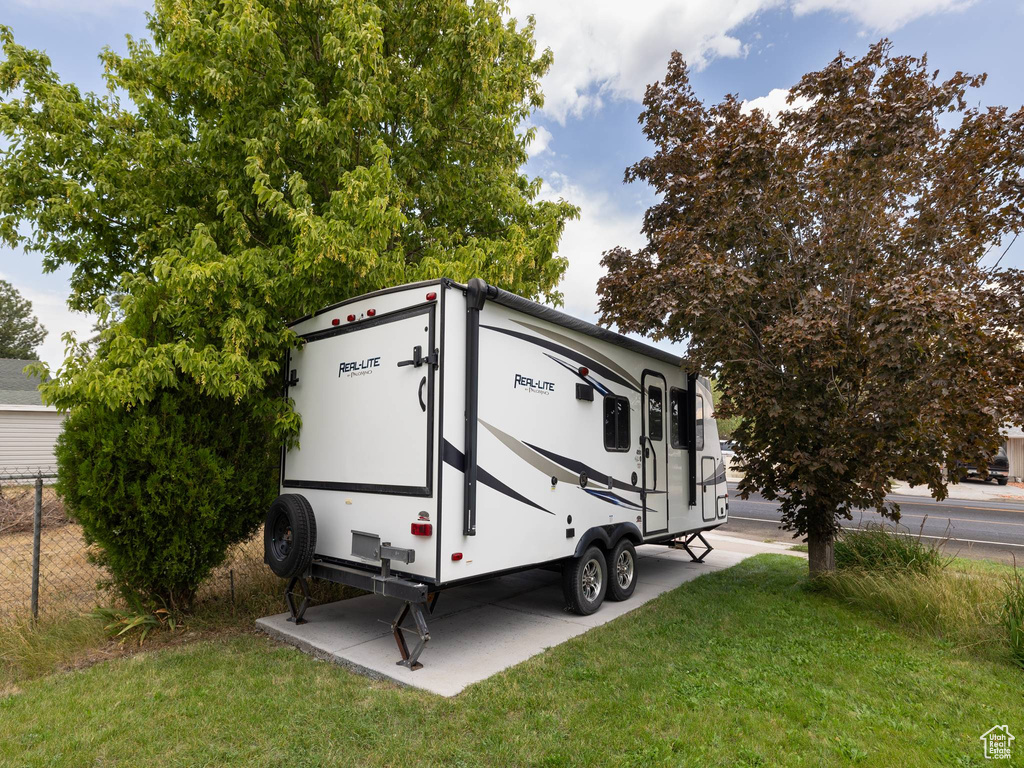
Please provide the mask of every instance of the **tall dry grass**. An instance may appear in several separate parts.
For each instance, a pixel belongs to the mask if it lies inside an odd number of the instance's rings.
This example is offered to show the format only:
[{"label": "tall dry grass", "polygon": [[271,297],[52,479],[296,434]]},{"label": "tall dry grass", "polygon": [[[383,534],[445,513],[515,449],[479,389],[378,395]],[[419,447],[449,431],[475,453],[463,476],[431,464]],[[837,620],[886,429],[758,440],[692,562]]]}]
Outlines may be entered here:
[{"label": "tall dry grass", "polygon": [[861,529],[844,531],[836,546],[836,571],[817,578],[815,586],[842,601],[877,614],[909,631],[941,638],[957,649],[1006,660],[1006,635],[1003,618],[1007,570],[1000,566],[981,567],[943,555],[944,542],[933,543],[889,526],[872,525]]}]

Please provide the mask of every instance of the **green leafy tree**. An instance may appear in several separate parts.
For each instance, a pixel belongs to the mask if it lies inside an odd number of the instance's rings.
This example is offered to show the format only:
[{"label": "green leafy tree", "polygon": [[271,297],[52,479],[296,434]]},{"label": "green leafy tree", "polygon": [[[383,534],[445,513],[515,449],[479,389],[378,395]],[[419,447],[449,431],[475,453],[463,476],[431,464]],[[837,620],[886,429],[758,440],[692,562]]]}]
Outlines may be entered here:
[{"label": "green leafy tree", "polygon": [[740,493],[756,490],[781,502],[783,525],[807,537],[812,574],[835,567],[832,543],[839,521],[869,507],[898,520],[899,507],[886,501],[892,478],[927,485],[938,499],[946,496],[943,462],[955,474],[963,462],[986,466],[1004,420],[1024,418],[1024,273],[980,264],[994,244],[1008,245],[1024,227],[1024,110],[968,107],[967,94],[985,78],[958,73],[942,81],[923,58],[893,56],[886,40],[857,60],[841,54],[824,69],[805,75],[790,93],[808,105],[773,116],[745,110],[734,96],[708,108],[694,96],[682,57],[672,56],[666,79],[647,88],[641,122],[656,151],[627,170],[626,179],[650,182],[662,198],[645,215],[646,248],[636,252],[616,248],[603,256],[608,272],[599,285],[603,318],[627,330],[688,342],[688,364],[714,374],[725,383],[718,414],[743,417],[734,434],[745,474]]},{"label": "green leafy tree", "polygon": [[[339,299],[402,282],[444,276],[464,281],[475,275],[522,294],[558,302],[556,286],[566,264],[555,252],[565,221],[578,213],[569,203],[538,200],[540,181],[521,174],[532,132],[518,133],[524,118],[543,102],[537,83],[551,63],[551,53],[536,54],[532,26],[505,19],[505,5],[489,0],[381,0],[353,4],[338,0],[158,0],[149,20],[150,39],[128,41],[127,56],[102,51],[109,90],[89,95],[59,80],[44,54],[17,45],[9,28],[0,28],[5,59],[0,63],[0,129],[7,146],[0,154],[0,236],[10,245],[42,253],[45,268],[71,267],[71,307],[96,311],[102,330],[96,349],[70,339],[66,361],[43,395],[65,410],[97,404],[116,410],[140,409],[172,392],[189,408],[194,395],[244,406],[267,430],[266,440],[295,440],[300,419],[279,396],[280,360],[297,339],[284,323]],[[194,454],[202,446],[183,431],[180,451]],[[134,465],[113,463],[105,471],[134,471]]]},{"label": "green leafy tree", "polygon": [[32,312],[32,304],[27,300],[8,282],[0,280],[0,358],[31,360],[37,359],[36,349],[45,339],[47,332]]}]

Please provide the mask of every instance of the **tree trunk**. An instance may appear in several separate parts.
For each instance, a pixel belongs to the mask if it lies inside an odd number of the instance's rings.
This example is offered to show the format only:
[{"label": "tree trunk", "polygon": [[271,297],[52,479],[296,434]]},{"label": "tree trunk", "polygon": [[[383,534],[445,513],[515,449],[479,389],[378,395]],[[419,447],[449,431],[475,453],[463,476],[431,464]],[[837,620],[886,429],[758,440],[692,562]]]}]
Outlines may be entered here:
[{"label": "tree trunk", "polygon": [[814,578],[818,576],[835,570],[834,545],[834,536],[831,531],[825,532],[808,531],[808,556],[810,576]]}]

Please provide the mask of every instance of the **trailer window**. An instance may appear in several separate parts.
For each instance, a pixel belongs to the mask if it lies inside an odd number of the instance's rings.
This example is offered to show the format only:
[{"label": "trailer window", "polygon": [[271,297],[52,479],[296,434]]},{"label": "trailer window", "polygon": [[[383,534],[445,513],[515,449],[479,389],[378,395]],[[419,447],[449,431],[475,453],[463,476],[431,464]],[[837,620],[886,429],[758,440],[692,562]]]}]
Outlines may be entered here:
[{"label": "trailer window", "polygon": [[703,397],[698,394],[695,398],[695,443],[694,448],[697,450],[703,450],[704,446],[704,410]]},{"label": "trailer window", "polygon": [[676,449],[685,447],[686,440],[685,431],[685,421],[682,417],[684,410],[684,391],[678,388],[672,387],[670,391],[669,405],[670,413],[669,438],[671,447]]},{"label": "trailer window", "polygon": [[659,441],[663,439],[663,395],[661,387],[652,386],[648,386],[648,437],[653,441]]},{"label": "trailer window", "polygon": [[619,396],[609,395],[604,398],[604,444],[606,450],[621,452],[628,451],[630,446],[629,414],[629,402],[627,398]]}]

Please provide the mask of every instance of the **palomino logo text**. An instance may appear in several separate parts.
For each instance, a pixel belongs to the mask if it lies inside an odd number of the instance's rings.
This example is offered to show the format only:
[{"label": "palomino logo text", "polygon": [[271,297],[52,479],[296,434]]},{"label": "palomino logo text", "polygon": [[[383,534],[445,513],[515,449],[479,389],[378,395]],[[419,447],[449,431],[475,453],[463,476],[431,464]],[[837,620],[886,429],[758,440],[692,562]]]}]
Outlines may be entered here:
[{"label": "palomino logo text", "polygon": [[555,382],[535,380],[529,377],[526,377],[519,374],[515,374],[514,384],[514,388],[522,387],[531,392],[541,392],[545,394],[553,392],[555,387]]},{"label": "palomino logo text", "polygon": [[361,375],[372,372],[372,369],[380,366],[380,356],[359,361],[349,362],[340,362],[338,377],[345,373],[352,375]]}]

